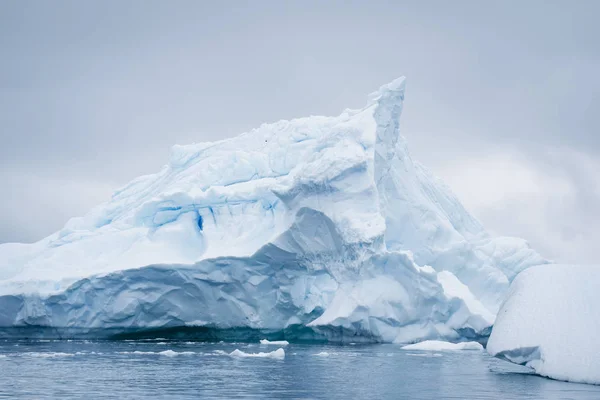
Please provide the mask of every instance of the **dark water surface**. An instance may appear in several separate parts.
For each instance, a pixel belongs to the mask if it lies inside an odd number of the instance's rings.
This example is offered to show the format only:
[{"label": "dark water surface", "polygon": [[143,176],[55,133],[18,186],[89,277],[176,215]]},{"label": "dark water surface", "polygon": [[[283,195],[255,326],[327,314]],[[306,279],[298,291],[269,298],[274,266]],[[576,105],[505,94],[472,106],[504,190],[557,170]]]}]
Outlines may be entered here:
[{"label": "dark water surface", "polygon": [[260,398],[432,399],[600,399],[600,386],[564,383],[535,376],[528,369],[494,359],[479,351],[443,352],[405,351],[394,345],[357,345],[353,346],[285,345],[285,359],[235,357],[228,355],[237,348],[247,353],[269,352],[282,347],[242,343],[169,342],[159,339],[144,341],[0,341],[0,398],[62,399],[83,398],[141,399],[146,398]]}]

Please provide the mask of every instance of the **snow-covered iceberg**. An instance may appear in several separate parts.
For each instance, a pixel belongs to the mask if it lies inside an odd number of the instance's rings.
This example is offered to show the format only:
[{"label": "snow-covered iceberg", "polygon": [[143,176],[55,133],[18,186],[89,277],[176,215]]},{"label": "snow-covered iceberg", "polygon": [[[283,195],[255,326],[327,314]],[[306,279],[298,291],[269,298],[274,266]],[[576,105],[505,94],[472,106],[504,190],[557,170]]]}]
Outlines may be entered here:
[{"label": "snow-covered iceberg", "polygon": [[540,267],[533,267],[519,274],[512,284],[506,301],[501,308],[487,346],[488,352],[492,355],[533,368],[538,374],[555,379],[576,382],[600,384],[600,341],[596,335],[600,332],[600,266],[547,265]]},{"label": "snow-covered iceberg", "polygon": [[277,337],[293,338],[291,332],[333,340],[369,340],[406,343],[431,338],[458,340],[487,334],[513,277],[522,269],[546,262],[521,239],[490,237],[477,220],[467,212],[449,189],[411,158],[398,126],[404,98],[404,78],[399,78],[370,95],[365,108],[345,111],[338,117],[311,117],[266,124],[230,140],[173,147],[169,162],[157,174],[140,177],[114,193],[111,199],[81,218],[71,219],[62,230],[34,244],[0,244],[0,325],[5,331],[48,326],[51,332],[119,332],[182,327],[221,330],[256,330]]}]

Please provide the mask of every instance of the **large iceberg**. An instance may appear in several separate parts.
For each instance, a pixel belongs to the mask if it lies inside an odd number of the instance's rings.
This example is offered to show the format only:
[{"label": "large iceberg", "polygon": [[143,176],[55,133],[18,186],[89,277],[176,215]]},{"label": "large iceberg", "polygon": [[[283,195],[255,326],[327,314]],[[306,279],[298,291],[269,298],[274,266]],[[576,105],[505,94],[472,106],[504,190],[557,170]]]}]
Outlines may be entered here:
[{"label": "large iceberg", "polygon": [[600,301],[600,266],[549,265],[531,268],[518,275],[512,284],[508,296],[499,313],[488,343],[487,351],[492,355],[533,368],[538,374],[555,379],[577,382],[600,384],[600,341],[596,335],[600,330],[600,308],[597,301]]},{"label": "large iceberg", "polygon": [[185,328],[263,332],[256,338],[294,339],[294,333],[327,340],[365,340],[407,343],[427,339],[456,340],[486,336],[514,275],[530,266],[546,262],[521,239],[490,237],[476,219],[467,212],[449,189],[411,158],[398,126],[404,98],[404,78],[399,78],[371,94],[365,108],[345,111],[338,117],[309,117],[267,124],[229,140],[173,147],[169,162],[156,174],[139,177],[115,193],[110,200],[80,218],[71,219],[62,230],[34,244],[0,244],[0,331],[22,332],[36,328],[55,334],[83,332],[94,334]]}]

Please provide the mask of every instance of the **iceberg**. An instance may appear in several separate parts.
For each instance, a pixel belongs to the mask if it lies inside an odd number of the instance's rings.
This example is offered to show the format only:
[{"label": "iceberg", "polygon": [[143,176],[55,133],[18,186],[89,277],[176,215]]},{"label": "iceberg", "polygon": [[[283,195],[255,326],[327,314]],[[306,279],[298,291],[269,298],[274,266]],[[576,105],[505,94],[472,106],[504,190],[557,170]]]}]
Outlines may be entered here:
[{"label": "iceberg", "polygon": [[596,336],[600,329],[600,307],[598,307],[600,280],[600,266],[547,265],[540,267],[533,267],[519,274],[512,284],[506,300],[501,308],[487,345],[487,351],[492,355],[519,364],[531,367],[537,374],[559,380],[584,383],[600,384],[600,342]]},{"label": "iceberg", "polygon": [[338,117],[311,117],[271,123],[224,141],[172,147],[169,162],[157,173],[135,179],[83,217],[70,219],[63,229],[34,244],[0,244],[0,335],[92,336],[99,337],[135,332],[182,332],[212,339],[239,337],[251,338],[280,337],[287,340],[362,341],[410,343],[427,339],[466,340],[488,335],[496,314],[514,276],[530,266],[547,262],[522,239],[491,237],[444,184],[410,156],[405,139],[400,135],[400,120],[405,94],[405,79],[400,77],[371,94],[364,108],[344,111]]},{"label": "iceberg", "polygon": [[289,342],[284,340],[282,341],[270,341],[266,339],[259,340],[261,345],[271,345],[286,346],[290,343]]},{"label": "iceberg", "polygon": [[230,353],[230,357],[245,358],[266,358],[282,360],[285,359],[285,352],[283,348],[280,348],[271,352],[247,353],[237,349]]}]

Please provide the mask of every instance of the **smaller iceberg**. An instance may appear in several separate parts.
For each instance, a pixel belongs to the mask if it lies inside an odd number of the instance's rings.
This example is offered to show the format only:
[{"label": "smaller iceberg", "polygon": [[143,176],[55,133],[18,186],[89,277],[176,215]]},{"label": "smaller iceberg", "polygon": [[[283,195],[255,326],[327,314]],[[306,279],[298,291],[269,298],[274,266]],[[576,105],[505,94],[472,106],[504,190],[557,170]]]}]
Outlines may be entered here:
[{"label": "smaller iceberg", "polygon": [[470,350],[483,350],[483,347],[480,343],[471,341],[472,342],[468,342],[454,343],[445,341],[433,340],[429,340],[409,345],[403,346],[402,349],[407,350],[413,350],[436,351],[447,351]]},{"label": "smaller iceberg", "polygon": [[511,285],[509,293],[499,312],[487,346],[487,351],[492,355],[512,362],[530,367],[538,374],[554,379],[582,383],[600,384],[600,342],[597,337],[600,327],[600,266],[545,265],[531,268],[519,274]]},{"label": "smaller iceberg", "polygon": [[259,341],[261,345],[271,345],[282,346],[286,346],[290,343],[289,342],[284,340],[278,341],[270,341],[266,339],[263,339]]},{"label": "smaller iceberg", "polygon": [[280,348],[276,350],[271,352],[247,353],[238,349],[235,350],[228,355],[239,358],[264,358],[277,359],[281,360],[285,359],[285,352],[283,348]]},{"label": "smaller iceberg", "polygon": [[175,357],[181,355],[193,355],[196,353],[194,352],[188,351],[178,352],[171,350],[167,350],[163,351],[157,353],[160,355],[170,357]]}]

